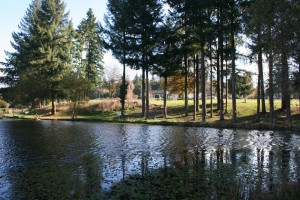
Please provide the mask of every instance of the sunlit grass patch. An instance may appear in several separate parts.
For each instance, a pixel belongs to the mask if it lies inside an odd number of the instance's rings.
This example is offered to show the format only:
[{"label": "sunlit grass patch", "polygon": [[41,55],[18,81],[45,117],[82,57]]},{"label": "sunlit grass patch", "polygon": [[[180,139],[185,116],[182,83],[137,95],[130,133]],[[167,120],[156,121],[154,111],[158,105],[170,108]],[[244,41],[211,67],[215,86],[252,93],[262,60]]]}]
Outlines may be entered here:
[{"label": "sunlit grass patch", "polygon": [[[120,116],[121,106],[119,99],[102,99],[98,100],[92,100],[80,106],[77,115],[77,120],[94,120],[116,122],[150,123],[170,123],[177,124],[188,123],[191,125],[195,125],[199,124],[219,127],[232,127],[232,100],[228,98],[227,105],[224,99],[224,121],[220,121],[220,110],[217,109],[217,100],[213,99],[213,105],[212,109],[210,100],[206,100],[206,113],[205,122],[202,122],[202,110],[201,99],[199,103],[199,110],[196,114],[196,120],[194,120],[194,104],[193,100],[189,100],[188,117],[185,114],[184,100],[167,100],[167,118],[164,118],[163,111],[163,99],[151,99],[150,104],[150,110],[148,118],[146,120],[142,115],[141,99],[126,101],[124,118]],[[26,114],[22,113],[16,113],[4,114],[4,116],[17,118],[32,119],[63,119],[71,120],[70,103],[68,102],[62,102],[56,105],[58,113],[54,116],[50,114],[51,109],[50,105],[41,109],[35,109]],[[249,124],[248,125],[257,123],[257,99],[248,99],[245,103],[245,99],[237,99],[237,119],[236,123],[241,124]],[[286,113],[281,109],[281,100],[274,100],[275,121],[276,125],[285,126]],[[299,127],[300,125],[299,100],[291,100],[291,106],[293,121],[293,125]],[[260,119],[259,123],[263,123],[268,124],[270,120],[269,117],[269,102],[266,98],[266,113],[260,113]],[[211,108],[213,112],[211,117]]]}]

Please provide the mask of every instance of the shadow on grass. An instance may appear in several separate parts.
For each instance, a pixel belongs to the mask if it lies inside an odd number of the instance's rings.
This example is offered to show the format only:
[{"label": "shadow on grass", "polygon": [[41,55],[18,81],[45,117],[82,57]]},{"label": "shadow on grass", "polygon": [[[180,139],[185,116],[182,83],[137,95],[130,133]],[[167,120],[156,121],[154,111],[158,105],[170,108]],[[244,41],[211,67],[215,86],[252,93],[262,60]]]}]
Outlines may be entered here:
[{"label": "shadow on grass", "polygon": [[[206,124],[215,127],[231,127],[244,128],[267,129],[292,129],[296,128],[300,126],[300,116],[299,112],[295,111],[292,113],[293,122],[292,124],[286,123],[285,111],[279,110],[274,110],[274,123],[271,125],[270,120],[269,113],[260,113],[260,121],[257,120],[257,115],[252,107],[247,110],[243,111],[245,112],[239,111],[237,113],[237,120],[234,124],[232,121],[232,113],[229,109],[224,115],[224,120],[220,120],[219,116],[220,114],[219,110],[216,109],[217,104],[213,104],[213,116],[214,117],[210,118],[210,104],[207,104]],[[188,116],[185,116],[185,110],[184,106],[168,107],[168,115],[167,119],[164,119],[163,114],[163,106],[156,106],[155,109],[150,110],[149,119],[156,119],[160,120],[165,123],[166,122],[177,121],[175,122],[201,122],[201,112],[202,108],[200,104],[199,112],[197,112],[197,120],[193,121],[193,116],[194,108],[192,104],[188,108]],[[126,117],[133,119],[137,119],[142,117],[141,114],[137,111],[126,114]]]},{"label": "shadow on grass", "polygon": [[[217,104],[213,103],[213,114],[210,118],[211,110],[211,104],[207,103],[206,106],[206,122],[202,123],[202,105],[199,106],[199,110],[196,115],[196,121],[193,120],[194,110],[194,105],[189,104],[188,111],[188,116],[185,115],[185,109],[184,105],[169,105],[167,109],[167,118],[165,119],[163,115],[163,106],[158,104],[151,104],[148,119],[145,119],[142,115],[142,110],[140,106],[130,107],[126,109],[124,118],[120,118],[117,113],[119,110],[108,107],[110,111],[102,111],[96,108],[99,108],[93,104],[86,106],[78,110],[78,119],[87,120],[113,121],[132,122],[149,122],[153,122],[166,124],[172,122],[188,123],[192,125],[196,125],[200,124],[215,127],[221,127],[255,128],[270,128],[275,129],[278,127],[290,129],[292,127],[296,127],[300,128],[300,114],[298,108],[293,108],[292,112],[293,124],[291,125],[286,123],[285,111],[279,110],[275,110],[274,124],[270,124],[269,113],[261,113],[259,122],[257,121],[256,106],[250,103],[246,107],[244,102],[239,104],[240,105],[244,104],[237,111],[237,119],[236,123],[232,123],[232,114],[231,109],[228,105],[228,110],[225,109],[224,120],[220,120],[220,112],[217,108]],[[63,105],[57,107],[58,109],[59,115],[53,117],[53,119],[65,118],[65,119],[72,115],[68,110],[68,106],[63,104]],[[45,116],[46,120],[50,110],[49,108],[48,108],[37,110],[39,116]]]}]

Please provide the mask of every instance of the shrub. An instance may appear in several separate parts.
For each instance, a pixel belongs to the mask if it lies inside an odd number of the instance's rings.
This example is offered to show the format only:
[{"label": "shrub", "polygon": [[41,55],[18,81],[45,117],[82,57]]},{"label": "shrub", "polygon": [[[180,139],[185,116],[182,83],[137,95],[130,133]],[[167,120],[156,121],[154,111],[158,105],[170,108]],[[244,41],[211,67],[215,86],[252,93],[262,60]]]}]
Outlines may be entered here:
[{"label": "shrub", "polygon": [[0,100],[0,108],[8,108],[9,107],[9,103],[8,103],[5,101],[1,99]]}]

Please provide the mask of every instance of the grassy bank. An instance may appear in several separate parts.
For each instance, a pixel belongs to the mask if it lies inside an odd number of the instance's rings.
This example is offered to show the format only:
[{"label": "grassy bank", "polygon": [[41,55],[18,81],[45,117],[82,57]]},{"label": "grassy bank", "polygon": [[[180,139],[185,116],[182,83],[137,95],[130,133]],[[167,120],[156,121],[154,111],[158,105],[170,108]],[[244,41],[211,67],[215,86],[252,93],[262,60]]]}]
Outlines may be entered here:
[{"label": "grassy bank", "polygon": [[[259,122],[257,121],[256,108],[256,100],[237,100],[237,122],[233,124],[231,119],[232,113],[231,104],[231,100],[228,101],[227,110],[225,104],[225,121],[219,121],[219,112],[217,108],[216,100],[214,100],[212,109],[213,111],[212,117],[210,117],[211,108],[210,101],[207,101],[207,113],[206,122],[201,122],[201,105],[195,121],[193,119],[193,102],[189,100],[189,115],[185,117],[184,110],[184,104],[183,100],[170,100],[167,102],[168,106],[168,118],[163,118],[163,100],[151,100],[150,105],[150,112],[148,120],[141,116],[141,103],[137,100],[127,102],[126,106],[125,117],[121,119],[118,115],[121,106],[119,100],[104,99],[102,100],[92,100],[82,105],[78,111],[77,120],[81,120],[115,122],[144,123],[157,124],[170,124],[196,126],[218,127],[229,128],[277,129],[281,129],[300,130],[300,121],[299,100],[292,100],[291,103],[293,122],[290,124],[286,123],[284,111],[280,110],[281,100],[275,100],[275,123],[270,125],[269,121],[268,104],[267,105],[267,113],[261,113]],[[57,105],[58,114],[54,116],[49,114],[52,107],[48,106],[41,109],[32,110],[25,114],[24,110],[17,110],[19,111],[9,110],[4,112],[4,117],[10,117],[26,119],[62,120],[71,120],[71,114],[69,110],[69,103],[64,102]]]}]

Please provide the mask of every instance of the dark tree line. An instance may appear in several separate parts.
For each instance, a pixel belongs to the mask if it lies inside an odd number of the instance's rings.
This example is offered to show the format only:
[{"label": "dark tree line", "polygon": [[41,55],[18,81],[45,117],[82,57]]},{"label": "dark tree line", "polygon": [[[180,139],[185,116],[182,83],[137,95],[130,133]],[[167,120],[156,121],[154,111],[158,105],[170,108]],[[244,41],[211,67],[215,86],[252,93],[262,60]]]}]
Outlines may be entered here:
[{"label": "dark tree line", "polygon": [[[220,116],[220,120],[224,120],[224,114],[227,110],[228,87],[232,96],[232,119],[235,123],[237,114],[236,101],[237,89],[240,93],[242,85],[237,88],[237,82],[246,79],[237,74],[236,63],[238,56],[236,52],[238,42],[242,35],[246,36],[252,54],[243,56],[249,56],[252,61],[256,60],[258,66],[257,107],[257,120],[259,121],[261,112],[266,113],[265,92],[267,86],[270,102],[270,121],[273,122],[274,112],[274,85],[281,84],[282,104],[282,109],[286,110],[288,120],[291,121],[290,106],[291,84],[291,69],[294,64],[299,66],[299,29],[297,25],[299,21],[299,1],[259,0],[217,0],[209,1],[187,0],[153,0],[149,1],[127,0],[109,0],[105,28],[107,35],[108,47],[123,64],[135,69],[142,69],[142,98],[143,116],[147,117],[149,113],[148,73],[153,73],[165,78],[165,92],[167,89],[168,77],[180,74],[184,77],[185,114],[188,115],[188,94],[194,92],[194,120],[201,107],[202,121],[206,118],[206,106],[205,81],[211,76],[211,84],[214,76],[216,80],[217,103]],[[267,62],[269,66],[269,84],[265,85],[264,67],[262,66]],[[193,89],[189,91],[189,78],[193,78],[194,84]],[[297,80],[299,69],[295,69],[293,78]],[[167,117],[166,100],[164,106],[164,116]],[[199,96],[201,92],[202,106],[199,105]],[[294,88],[298,88],[297,81],[294,81]],[[224,96],[226,96],[226,104],[224,104]]]},{"label": "dark tree line", "polygon": [[[252,54],[257,56],[258,70],[258,93],[257,97],[258,101],[257,114],[258,121],[260,118],[260,98],[262,101],[262,112],[266,112],[264,88],[264,76],[262,63],[263,56],[265,57],[268,64],[269,74],[268,88],[269,92],[270,116],[270,122],[273,123],[274,113],[274,89],[275,87],[281,92],[282,100],[281,108],[286,111],[286,116],[288,121],[291,122],[290,98],[292,86],[291,83],[291,71],[294,67],[294,74],[296,75],[300,73],[300,69],[296,69],[295,66],[299,65],[299,29],[297,25],[299,22],[299,17],[300,5],[299,1],[284,1],[274,0],[270,1],[264,0],[256,0],[250,2],[250,3],[245,16],[245,32],[251,39],[251,46]],[[298,84],[294,80],[294,89],[296,89]]]},{"label": "dark tree line", "polygon": [[[268,94],[270,107],[269,114],[271,124],[274,120],[274,92],[280,93],[282,97],[282,109],[285,110],[287,119],[291,122],[290,96],[292,90],[299,92],[300,55],[299,50],[299,23],[300,3],[296,0],[150,0],[108,0],[105,18],[105,23],[102,27],[96,20],[91,9],[87,12],[87,16],[75,30],[68,18],[63,1],[59,0],[34,0],[28,9],[20,25],[20,32],[14,33],[12,45],[16,51],[7,53],[8,56],[2,82],[8,85],[14,94],[14,99],[25,99],[29,102],[35,103],[47,99],[52,101],[54,114],[56,98],[71,98],[71,92],[83,95],[79,99],[88,96],[88,91],[81,93],[66,88],[83,88],[87,87],[65,86],[66,82],[76,79],[78,84],[85,81],[93,87],[100,83],[102,71],[103,47],[110,50],[123,66],[122,83],[120,90],[120,97],[122,105],[122,116],[124,113],[127,87],[126,76],[126,66],[142,71],[141,89],[142,109],[142,117],[149,118],[149,74],[155,74],[164,79],[164,85],[165,97],[170,79],[183,79],[185,115],[189,115],[188,94],[194,93],[193,119],[196,120],[197,113],[201,112],[201,121],[206,121],[208,109],[206,105],[206,92],[205,84],[209,78],[211,87],[214,81],[216,86],[217,106],[220,120],[224,120],[228,105],[227,101],[230,91],[232,98],[232,121],[235,122],[237,117],[236,98],[244,88],[237,84],[242,81],[249,80],[249,76],[241,77],[235,63],[239,58],[237,51],[238,44],[248,45],[251,55],[242,55],[257,63],[257,120],[260,121],[260,113],[267,113],[265,98]],[[265,84],[266,78],[263,65],[268,65],[268,85]],[[164,102],[164,117],[167,117],[167,102],[165,98]],[[210,114],[212,117],[212,96],[211,98]],[[201,92],[201,106],[199,96]]]}]

